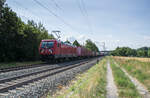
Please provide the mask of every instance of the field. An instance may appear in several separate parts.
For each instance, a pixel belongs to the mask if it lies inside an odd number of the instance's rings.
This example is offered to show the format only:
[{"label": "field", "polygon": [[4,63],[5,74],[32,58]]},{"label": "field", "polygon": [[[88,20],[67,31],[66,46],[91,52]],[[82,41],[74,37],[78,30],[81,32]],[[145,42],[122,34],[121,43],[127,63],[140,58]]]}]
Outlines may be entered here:
[{"label": "field", "polygon": [[134,57],[123,57],[115,56],[112,58],[118,59],[131,60],[137,60],[143,62],[150,62],[150,58],[146,58]]},{"label": "field", "polygon": [[132,82],[130,80],[121,69],[117,66],[116,65],[113,60],[113,58],[110,58],[112,70],[113,70],[114,80],[116,85],[117,85],[119,97],[124,98],[140,98],[140,96],[137,90],[136,89],[136,88]]},{"label": "field", "polygon": [[114,60],[120,65],[121,65],[121,67],[125,68],[127,71],[128,72],[134,77],[140,81],[145,87],[146,85],[146,89],[147,87],[149,91],[150,89],[150,58],[136,58],[130,57],[132,58],[126,57],[113,57]]}]

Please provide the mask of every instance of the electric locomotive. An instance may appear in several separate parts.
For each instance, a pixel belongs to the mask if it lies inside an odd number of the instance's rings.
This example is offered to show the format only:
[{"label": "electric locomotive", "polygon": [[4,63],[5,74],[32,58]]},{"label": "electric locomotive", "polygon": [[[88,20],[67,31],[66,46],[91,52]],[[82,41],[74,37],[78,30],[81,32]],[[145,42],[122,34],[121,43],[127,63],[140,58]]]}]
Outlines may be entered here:
[{"label": "electric locomotive", "polygon": [[52,39],[54,40],[42,40],[40,44],[39,51],[41,58],[42,61],[51,60],[51,61],[60,59],[71,58],[75,58],[77,56],[76,53],[76,47],[70,44],[62,42],[58,40]]}]

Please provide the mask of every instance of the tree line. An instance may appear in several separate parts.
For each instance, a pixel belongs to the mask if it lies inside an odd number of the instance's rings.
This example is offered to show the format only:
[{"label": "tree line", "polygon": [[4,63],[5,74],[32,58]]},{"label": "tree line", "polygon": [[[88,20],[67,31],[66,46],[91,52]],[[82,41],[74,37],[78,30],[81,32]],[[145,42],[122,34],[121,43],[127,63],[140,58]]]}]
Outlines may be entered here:
[{"label": "tree line", "polygon": [[33,60],[37,60],[39,57],[38,48],[39,44],[42,39],[49,39],[54,38],[53,35],[49,35],[48,32],[41,23],[35,23],[35,22],[31,20],[26,23],[23,22],[20,17],[18,17],[16,13],[6,5],[4,5],[4,0],[1,0],[0,7],[0,12],[1,10],[0,17],[1,15],[0,22],[0,62],[13,61],[18,61]]},{"label": "tree line", "polygon": [[66,40],[65,43],[69,43],[74,45],[75,46],[80,47],[81,46],[87,48],[87,49],[92,51],[99,52],[99,50],[97,46],[94,42],[91,41],[93,40],[88,39],[85,41],[85,45],[81,45],[76,39],[72,44],[70,41]]},{"label": "tree line", "polygon": [[92,51],[99,52],[99,50],[97,46],[94,42],[91,41],[93,40],[88,39],[85,41],[85,45],[81,45],[76,39],[73,43],[73,45],[78,46],[82,46]]},{"label": "tree line", "polygon": [[110,55],[117,56],[124,56],[137,57],[150,57],[150,47],[143,47],[136,49],[132,49],[128,47],[117,47],[115,50],[110,53]]},{"label": "tree line", "polygon": [[[55,39],[53,35],[52,34],[48,34],[48,30],[40,23],[37,23],[32,20],[30,20],[26,23],[22,21],[20,17],[18,17],[16,13],[9,8],[7,4],[5,4],[5,0],[0,0],[0,62],[17,61],[24,61],[35,60],[39,60],[40,55],[39,57],[38,49],[40,42],[43,39]],[[91,40],[87,40],[86,43],[85,47],[93,51],[98,51],[98,49],[96,45]],[[76,39],[75,42],[73,44],[77,46],[81,46]]]}]

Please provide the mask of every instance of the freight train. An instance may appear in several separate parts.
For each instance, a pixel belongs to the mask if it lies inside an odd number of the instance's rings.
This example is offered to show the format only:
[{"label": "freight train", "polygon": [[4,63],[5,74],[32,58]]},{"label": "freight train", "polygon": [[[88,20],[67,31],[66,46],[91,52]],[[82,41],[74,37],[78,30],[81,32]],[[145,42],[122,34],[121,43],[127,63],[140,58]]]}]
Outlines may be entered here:
[{"label": "freight train", "polygon": [[91,51],[82,46],[78,47],[75,46],[71,44],[62,42],[62,41],[54,39],[51,40],[49,39],[45,40],[42,40],[39,47],[39,53],[42,61],[54,61],[58,60],[73,59],[78,59],[91,57],[95,57],[100,55],[100,52],[97,52]]}]

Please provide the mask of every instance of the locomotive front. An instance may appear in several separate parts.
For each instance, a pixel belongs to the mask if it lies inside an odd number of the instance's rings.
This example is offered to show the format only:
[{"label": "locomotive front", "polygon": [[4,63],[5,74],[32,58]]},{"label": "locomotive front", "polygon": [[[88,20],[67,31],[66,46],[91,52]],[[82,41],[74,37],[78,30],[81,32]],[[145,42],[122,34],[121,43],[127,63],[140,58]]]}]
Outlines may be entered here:
[{"label": "locomotive front", "polygon": [[39,51],[41,60],[43,61],[50,60],[50,59],[53,60],[54,58],[54,53],[55,55],[54,51],[55,53],[54,48],[55,44],[55,40],[42,40],[40,44]]}]

